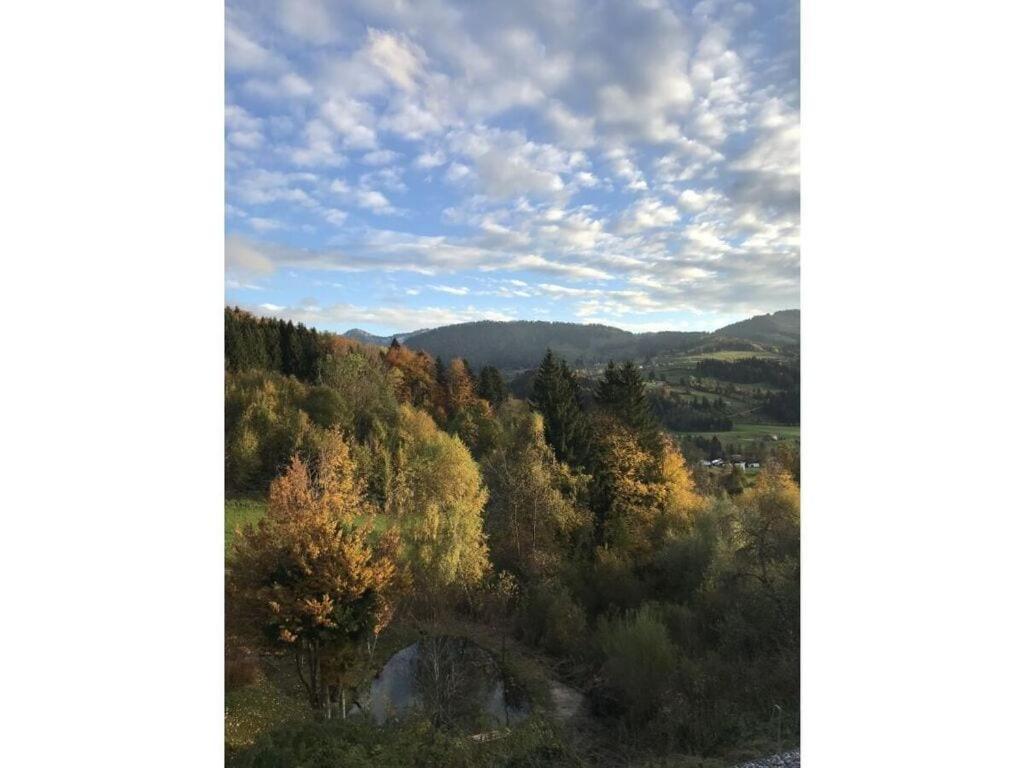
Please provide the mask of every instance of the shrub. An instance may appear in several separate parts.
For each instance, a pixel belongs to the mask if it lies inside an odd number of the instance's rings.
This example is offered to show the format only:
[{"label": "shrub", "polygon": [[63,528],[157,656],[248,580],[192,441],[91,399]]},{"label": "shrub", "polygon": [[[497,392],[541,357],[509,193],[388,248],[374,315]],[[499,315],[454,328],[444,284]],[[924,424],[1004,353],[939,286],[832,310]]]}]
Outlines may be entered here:
[{"label": "shrub", "polygon": [[550,653],[560,656],[578,656],[584,651],[583,642],[587,635],[587,625],[585,612],[573,599],[568,589],[561,583],[542,584],[531,590],[526,599],[520,621],[520,627],[526,640]]},{"label": "shrub", "polygon": [[630,726],[638,726],[655,716],[666,701],[673,684],[677,663],[677,653],[666,628],[652,606],[644,606],[638,610],[617,618],[599,620],[597,638],[603,657],[602,673],[611,694],[619,703]]}]

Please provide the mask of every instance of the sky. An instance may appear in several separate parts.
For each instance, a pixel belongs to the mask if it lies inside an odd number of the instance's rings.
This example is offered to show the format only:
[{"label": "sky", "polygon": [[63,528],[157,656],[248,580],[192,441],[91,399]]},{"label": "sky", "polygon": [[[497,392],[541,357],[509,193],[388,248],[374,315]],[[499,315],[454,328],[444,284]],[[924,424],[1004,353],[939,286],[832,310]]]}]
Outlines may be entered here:
[{"label": "sky", "polygon": [[709,330],[752,315],[799,306],[799,4],[794,0],[719,2],[540,0],[453,2],[449,0],[250,0],[228,2],[226,14],[226,301],[262,315],[292,319],[320,329],[342,331],[356,327],[383,335],[476,320],[550,320],[606,324],[630,330]]}]

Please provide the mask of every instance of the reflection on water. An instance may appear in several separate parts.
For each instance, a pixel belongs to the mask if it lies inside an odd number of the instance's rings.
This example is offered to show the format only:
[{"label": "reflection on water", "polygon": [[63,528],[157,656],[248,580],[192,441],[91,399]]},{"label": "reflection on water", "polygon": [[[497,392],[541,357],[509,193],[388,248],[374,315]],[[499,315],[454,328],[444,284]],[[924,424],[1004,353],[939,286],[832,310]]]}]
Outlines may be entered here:
[{"label": "reflection on water", "polygon": [[392,656],[372,682],[369,692],[360,698],[357,707],[379,723],[404,714],[414,708],[422,710],[438,725],[459,725],[469,727],[505,726],[516,723],[527,715],[529,706],[521,692],[513,686],[507,685],[499,667],[492,655],[469,640],[445,636],[425,638],[403,649]]}]

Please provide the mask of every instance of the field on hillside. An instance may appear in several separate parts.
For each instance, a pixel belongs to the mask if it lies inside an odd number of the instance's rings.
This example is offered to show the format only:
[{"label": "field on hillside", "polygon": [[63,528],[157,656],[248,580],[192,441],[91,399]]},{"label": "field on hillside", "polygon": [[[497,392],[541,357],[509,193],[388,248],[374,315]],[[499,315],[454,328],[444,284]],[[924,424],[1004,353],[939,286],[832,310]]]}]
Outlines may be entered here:
[{"label": "field on hillside", "polygon": [[800,427],[770,424],[744,423],[736,423],[732,431],[696,433],[687,434],[698,434],[702,437],[709,439],[716,436],[723,445],[732,444],[740,447],[746,444],[768,441],[772,443],[781,443],[799,441],[800,437]]}]

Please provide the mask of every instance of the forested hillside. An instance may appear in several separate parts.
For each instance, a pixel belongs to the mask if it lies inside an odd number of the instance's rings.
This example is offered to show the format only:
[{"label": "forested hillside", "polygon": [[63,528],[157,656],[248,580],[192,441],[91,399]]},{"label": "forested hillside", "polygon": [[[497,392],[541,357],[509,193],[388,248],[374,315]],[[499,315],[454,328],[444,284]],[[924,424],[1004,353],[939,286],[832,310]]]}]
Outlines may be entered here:
[{"label": "forested hillside", "polygon": [[800,345],[800,310],[783,310],[770,314],[757,316],[722,328],[716,331],[716,335],[725,336],[772,344],[787,345]]},{"label": "forested hillside", "polygon": [[[738,479],[734,472],[711,473],[686,461],[676,435],[666,429],[648,376],[629,358],[619,358],[585,381],[555,348],[523,363],[534,371],[523,398],[513,396],[498,368],[452,356],[435,357],[397,342],[381,347],[226,310],[225,477],[229,504],[227,572],[228,664],[226,723],[229,762],[239,765],[653,765],[697,755],[720,759],[766,751],[777,739],[796,744],[799,734],[799,458],[790,445],[766,452],[761,470]],[[401,648],[419,650],[413,678],[420,704],[405,717],[372,719],[373,678]],[[483,689],[463,661],[469,643],[500,672],[505,708],[501,727],[470,706]],[[712,418],[727,409],[725,396],[692,406]],[[604,328],[595,334],[612,349],[625,332]],[[582,343],[569,326],[560,339]],[[725,376],[753,376],[743,366]]]},{"label": "forested hillside", "polygon": [[751,319],[711,333],[666,331],[636,334],[609,326],[537,321],[517,321],[505,322],[485,321],[449,326],[418,332],[404,339],[407,344],[440,358],[463,357],[482,365],[493,365],[503,370],[512,371],[534,367],[547,349],[551,349],[577,368],[604,363],[611,359],[627,359],[644,360],[660,356],[698,351],[711,352],[727,350],[762,351],[764,345],[799,345],[799,310]]}]

